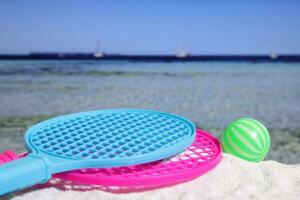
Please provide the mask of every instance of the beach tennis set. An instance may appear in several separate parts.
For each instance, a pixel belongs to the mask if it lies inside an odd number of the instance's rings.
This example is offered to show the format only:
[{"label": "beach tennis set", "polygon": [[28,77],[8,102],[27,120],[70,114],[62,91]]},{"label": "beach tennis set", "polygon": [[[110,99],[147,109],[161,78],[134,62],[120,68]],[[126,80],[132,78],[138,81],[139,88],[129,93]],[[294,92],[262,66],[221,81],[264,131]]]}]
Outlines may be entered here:
[{"label": "beach tennis set", "polygon": [[[53,118],[39,123],[28,129],[25,135],[25,144],[28,152],[18,155],[11,150],[0,154],[0,195],[31,187],[40,184],[47,185],[55,180],[72,185],[79,185],[88,188],[97,188],[117,192],[134,192],[160,188],[170,186],[197,178],[216,166],[221,161],[221,143],[209,133],[196,128],[193,122],[181,116],[157,111],[134,109],[111,109],[77,113]],[[257,121],[249,118],[242,118],[231,123],[225,130],[221,139],[224,151],[248,160],[255,161],[263,160],[270,148],[270,137],[264,126]]]}]

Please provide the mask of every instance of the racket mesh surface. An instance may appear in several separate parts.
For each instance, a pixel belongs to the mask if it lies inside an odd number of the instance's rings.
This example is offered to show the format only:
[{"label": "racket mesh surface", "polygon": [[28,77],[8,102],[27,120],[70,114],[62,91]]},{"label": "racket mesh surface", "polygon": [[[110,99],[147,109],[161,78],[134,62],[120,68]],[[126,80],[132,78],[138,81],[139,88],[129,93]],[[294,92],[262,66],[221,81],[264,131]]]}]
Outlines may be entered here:
[{"label": "racket mesh surface", "polygon": [[107,186],[124,186],[128,187],[133,186],[150,186],[171,185],[177,183],[186,181],[197,177],[214,167],[221,159],[221,146],[217,139],[205,132],[197,128],[196,138],[193,144],[182,153],[168,159],[145,164],[123,167],[106,168],[77,170],[65,173],[55,175],[55,177],[73,181],[83,184],[95,184]]},{"label": "racket mesh surface", "polygon": [[33,130],[34,134],[31,134],[31,143],[41,151],[57,156],[70,158],[99,159],[111,159],[137,156],[150,153],[158,149],[162,149],[174,146],[174,144],[178,144],[183,140],[193,135],[193,131],[186,121],[168,115],[156,113],[138,112],[126,112],[98,113],[96,112],[80,115],[76,117],[63,118],[52,122]]}]

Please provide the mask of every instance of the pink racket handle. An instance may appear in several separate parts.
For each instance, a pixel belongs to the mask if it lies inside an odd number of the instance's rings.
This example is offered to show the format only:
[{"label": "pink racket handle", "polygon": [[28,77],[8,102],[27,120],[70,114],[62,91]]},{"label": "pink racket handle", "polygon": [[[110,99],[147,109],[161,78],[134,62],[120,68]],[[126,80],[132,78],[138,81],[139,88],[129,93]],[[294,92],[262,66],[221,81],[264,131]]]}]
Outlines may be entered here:
[{"label": "pink racket handle", "polygon": [[4,164],[6,163],[17,159],[21,157],[14,152],[15,151],[9,150],[4,151],[6,152],[0,153],[0,165]]}]

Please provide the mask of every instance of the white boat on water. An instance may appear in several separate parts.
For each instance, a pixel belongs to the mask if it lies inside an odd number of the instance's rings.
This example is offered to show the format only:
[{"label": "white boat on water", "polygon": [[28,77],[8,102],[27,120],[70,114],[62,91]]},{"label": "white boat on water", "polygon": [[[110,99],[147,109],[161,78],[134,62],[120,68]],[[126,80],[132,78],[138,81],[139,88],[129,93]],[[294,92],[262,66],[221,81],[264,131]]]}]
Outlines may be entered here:
[{"label": "white boat on water", "polygon": [[176,57],[180,58],[184,58],[188,56],[189,55],[185,52],[180,52],[176,54]]},{"label": "white boat on water", "polygon": [[104,53],[100,52],[96,52],[92,55],[96,58],[100,58],[104,56]]}]

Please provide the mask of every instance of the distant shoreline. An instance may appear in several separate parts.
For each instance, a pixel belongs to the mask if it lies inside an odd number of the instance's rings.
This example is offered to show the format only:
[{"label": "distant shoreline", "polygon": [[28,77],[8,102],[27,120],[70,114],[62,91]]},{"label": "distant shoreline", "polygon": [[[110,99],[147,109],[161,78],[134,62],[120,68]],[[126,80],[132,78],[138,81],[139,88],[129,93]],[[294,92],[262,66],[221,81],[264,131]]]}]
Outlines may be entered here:
[{"label": "distant shoreline", "polygon": [[81,53],[32,53],[25,55],[14,55],[10,54],[4,55],[5,54],[0,55],[0,60],[106,60],[135,61],[158,62],[156,61],[165,62],[178,62],[201,61],[235,61],[258,62],[300,62],[300,55],[186,55],[182,56],[170,55],[128,55],[108,54],[104,54],[100,56],[96,54],[88,53],[87,54]]}]

